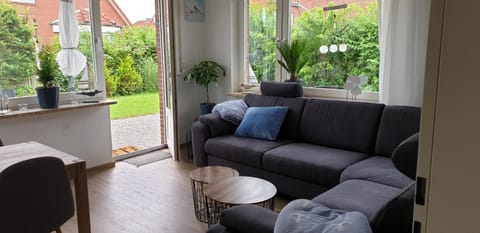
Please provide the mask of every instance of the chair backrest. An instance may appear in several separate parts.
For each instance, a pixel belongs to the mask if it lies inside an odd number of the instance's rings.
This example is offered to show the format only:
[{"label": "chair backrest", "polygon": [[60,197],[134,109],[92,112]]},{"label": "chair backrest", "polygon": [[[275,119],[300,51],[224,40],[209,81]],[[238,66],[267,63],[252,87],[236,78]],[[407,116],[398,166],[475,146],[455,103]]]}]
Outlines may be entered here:
[{"label": "chair backrest", "polygon": [[44,233],[51,232],[63,224],[74,215],[74,209],[73,198],[70,184],[63,161],[57,158],[51,157],[40,157],[17,163],[7,168],[0,173],[0,232]]}]

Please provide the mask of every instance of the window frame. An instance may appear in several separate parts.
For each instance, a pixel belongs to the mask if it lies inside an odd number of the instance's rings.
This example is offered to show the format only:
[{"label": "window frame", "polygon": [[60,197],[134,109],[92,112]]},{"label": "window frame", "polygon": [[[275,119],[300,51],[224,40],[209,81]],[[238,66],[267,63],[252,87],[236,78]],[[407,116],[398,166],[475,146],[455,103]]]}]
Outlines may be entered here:
[{"label": "window frame", "polygon": [[[245,6],[241,8],[243,17],[243,41],[242,46],[244,47],[243,52],[244,59],[240,60],[244,62],[241,64],[244,69],[240,86],[240,90],[243,92],[254,92],[259,93],[260,91],[259,84],[248,84],[248,72],[249,56],[248,51],[249,47],[249,8],[250,0],[244,0],[243,3]],[[284,40],[290,41],[291,35],[291,0],[277,0],[277,16],[276,39],[277,41]],[[307,97],[313,97],[333,99],[346,100],[346,93],[344,89],[337,89],[310,87],[304,87],[304,95]],[[379,102],[379,92],[364,92],[356,98],[357,101],[372,102]],[[275,65],[275,70],[276,76],[275,81],[279,81],[282,82],[289,79],[288,73],[276,62]],[[281,59],[280,53],[276,49],[276,59]],[[379,15],[381,8],[379,4]],[[380,17],[379,20],[379,26],[380,24]]]},{"label": "window frame", "polygon": [[[94,97],[86,96],[79,95],[74,92],[61,92],[59,96],[59,104],[71,104],[73,99],[78,102],[85,100],[102,100],[106,99],[106,93],[104,73],[104,66],[103,62],[104,58],[103,46],[102,29],[100,18],[101,13],[100,2],[99,0],[89,0],[90,18],[92,19],[91,24],[92,42],[91,42],[93,51],[94,69],[94,76],[96,80],[97,84],[97,89],[103,92]],[[31,96],[19,97],[13,97],[9,98],[9,104],[11,109],[16,109],[19,104],[26,104],[30,107],[38,107],[38,99],[36,95]]]},{"label": "window frame", "polygon": [[36,0],[8,0],[11,2],[22,4],[28,4],[32,5],[36,4]]}]

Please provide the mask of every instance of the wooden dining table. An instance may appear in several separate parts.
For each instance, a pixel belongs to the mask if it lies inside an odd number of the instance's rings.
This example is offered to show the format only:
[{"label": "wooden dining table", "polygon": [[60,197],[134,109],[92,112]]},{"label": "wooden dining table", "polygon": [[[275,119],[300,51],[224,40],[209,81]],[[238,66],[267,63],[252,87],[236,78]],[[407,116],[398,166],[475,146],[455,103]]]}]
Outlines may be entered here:
[{"label": "wooden dining table", "polygon": [[48,156],[60,158],[64,162],[69,178],[74,180],[75,203],[78,225],[78,233],[91,233],[89,208],[88,191],[87,181],[86,162],[83,160],[71,155],[39,143],[31,141],[33,142],[21,143],[0,147],[0,172],[6,168],[18,162],[29,159],[34,158]]}]

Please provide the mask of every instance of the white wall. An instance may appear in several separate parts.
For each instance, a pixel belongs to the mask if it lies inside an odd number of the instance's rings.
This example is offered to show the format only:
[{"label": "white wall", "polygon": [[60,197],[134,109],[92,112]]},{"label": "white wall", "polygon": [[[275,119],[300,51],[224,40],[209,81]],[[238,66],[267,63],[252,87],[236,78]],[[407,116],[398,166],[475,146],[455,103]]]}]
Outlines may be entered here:
[{"label": "white wall", "polygon": [[102,106],[83,109],[79,109],[47,114],[24,117],[13,118],[0,120],[0,136],[6,145],[30,141],[36,141],[72,155],[78,157],[87,161],[87,167],[92,167],[113,162],[112,156],[111,129],[108,106]]},{"label": "white wall", "polygon": [[205,22],[198,22],[186,21],[184,18],[184,1],[175,1],[174,5],[175,23],[177,43],[177,73],[181,71],[182,75],[177,76],[177,97],[179,136],[180,143],[185,143],[185,136],[194,120],[200,113],[199,104],[205,101],[205,89],[200,87],[193,82],[187,84],[183,79],[183,74],[190,68],[197,63],[203,60],[212,60],[218,62],[226,68],[226,77],[221,79],[217,85],[212,84],[209,89],[211,102],[218,102],[226,100],[225,93],[233,91],[237,84],[231,82],[233,76],[234,80],[240,74],[239,70],[241,69],[237,62],[237,53],[241,48],[237,46],[238,40],[238,1],[234,0],[206,0],[205,18]]}]

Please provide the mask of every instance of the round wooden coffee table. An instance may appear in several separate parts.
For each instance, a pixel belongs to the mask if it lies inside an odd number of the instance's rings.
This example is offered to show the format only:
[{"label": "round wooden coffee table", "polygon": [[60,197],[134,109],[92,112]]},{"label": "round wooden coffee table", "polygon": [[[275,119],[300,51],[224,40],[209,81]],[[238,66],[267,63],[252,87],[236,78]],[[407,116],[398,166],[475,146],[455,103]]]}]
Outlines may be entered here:
[{"label": "round wooden coffee table", "polygon": [[210,216],[211,220],[209,224],[218,223],[220,214],[222,210],[238,205],[249,204],[253,204],[261,206],[265,208],[274,209],[274,196],[276,195],[277,191],[276,187],[270,182],[260,178],[244,176],[237,176],[220,180],[209,184],[204,187],[204,194],[209,200]]},{"label": "round wooden coffee table", "polygon": [[196,218],[201,222],[206,223],[210,223],[211,210],[209,208],[207,201],[208,201],[204,194],[204,186],[210,183],[223,179],[236,176],[240,175],[236,170],[231,168],[220,166],[209,166],[207,167],[201,167],[194,170],[190,172],[192,190],[194,205],[194,210]]}]

